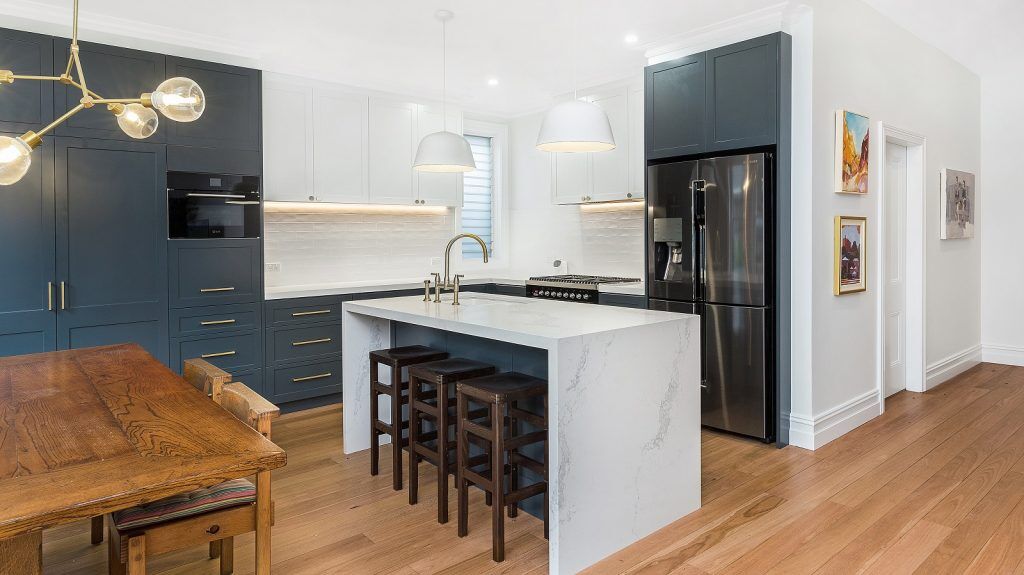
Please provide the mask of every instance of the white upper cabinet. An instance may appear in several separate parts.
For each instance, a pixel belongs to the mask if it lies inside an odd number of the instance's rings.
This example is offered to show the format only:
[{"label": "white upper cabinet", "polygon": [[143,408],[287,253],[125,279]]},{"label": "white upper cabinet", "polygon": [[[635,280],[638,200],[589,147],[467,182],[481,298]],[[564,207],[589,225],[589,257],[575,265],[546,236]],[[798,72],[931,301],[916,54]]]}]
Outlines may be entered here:
[{"label": "white upper cabinet", "polygon": [[265,75],[263,83],[264,177],[264,196],[267,201],[309,201],[313,199],[313,93],[311,87]]},{"label": "white upper cabinet", "polygon": [[555,204],[573,204],[641,199],[644,194],[644,176],[645,170],[643,132],[643,85],[630,86],[591,94],[582,99],[594,103],[603,109],[608,117],[617,147],[611,151],[592,153],[551,153],[552,173],[552,197]]},{"label": "white upper cabinet", "polygon": [[377,204],[413,204],[416,199],[412,166],[417,143],[416,124],[417,109],[415,104],[371,97],[370,103],[369,134],[369,202]]},{"label": "white upper cabinet", "polygon": [[[462,173],[437,173],[415,172],[416,190],[416,200],[423,205],[452,206],[462,206],[464,178]],[[417,127],[416,148],[425,136],[445,129],[456,134],[463,134],[461,113],[449,111],[447,123],[442,121],[442,110],[438,107],[419,105],[417,109]]]},{"label": "white upper cabinet", "polygon": [[[313,80],[267,73],[263,76],[264,198],[271,201],[281,201],[456,206],[462,205],[463,174],[431,174],[414,172],[412,164],[421,137],[444,128],[440,108],[370,95],[366,92]],[[462,114],[456,111],[448,111],[447,130],[462,134]]]},{"label": "white upper cabinet", "polygon": [[314,194],[317,201],[344,203],[360,203],[368,201],[369,183],[367,155],[369,100],[367,96],[317,88],[314,92],[313,116],[315,120],[313,135]]}]

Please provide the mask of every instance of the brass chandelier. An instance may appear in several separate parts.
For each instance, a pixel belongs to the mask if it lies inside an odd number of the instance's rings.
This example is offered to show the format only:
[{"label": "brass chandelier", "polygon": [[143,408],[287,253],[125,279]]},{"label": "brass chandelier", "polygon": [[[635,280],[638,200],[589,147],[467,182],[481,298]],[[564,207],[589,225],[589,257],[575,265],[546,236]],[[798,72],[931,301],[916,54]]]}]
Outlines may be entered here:
[{"label": "brass chandelier", "polygon": [[118,125],[128,136],[138,139],[147,138],[157,131],[159,120],[154,108],[171,120],[181,122],[193,122],[202,115],[206,104],[204,93],[197,83],[186,77],[176,77],[165,80],[152,93],[143,93],[138,98],[107,99],[88,88],[79,52],[78,39],[78,0],[74,0],[72,38],[69,57],[64,73],[59,76],[16,75],[12,70],[0,69],[0,86],[13,83],[18,80],[59,82],[79,89],[82,95],[79,104],[38,131],[29,131],[15,138],[0,135],[0,185],[10,185],[19,181],[27,172],[31,164],[31,151],[42,144],[42,137],[82,110],[103,104],[116,117]]}]

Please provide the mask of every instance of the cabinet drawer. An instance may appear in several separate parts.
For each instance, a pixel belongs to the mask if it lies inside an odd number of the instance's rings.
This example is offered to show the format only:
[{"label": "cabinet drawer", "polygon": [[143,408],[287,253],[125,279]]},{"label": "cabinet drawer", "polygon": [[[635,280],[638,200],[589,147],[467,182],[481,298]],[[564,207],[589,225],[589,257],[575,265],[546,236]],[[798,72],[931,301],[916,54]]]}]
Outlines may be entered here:
[{"label": "cabinet drawer", "polygon": [[295,360],[316,358],[342,351],[342,330],[340,322],[288,328],[280,328],[270,331],[268,339],[268,357],[271,363]]},{"label": "cabinet drawer", "polygon": [[272,301],[267,303],[268,322],[272,325],[296,325],[341,320],[341,312],[342,298],[333,296],[329,297],[304,298]]},{"label": "cabinet drawer", "polygon": [[220,333],[228,331],[251,330],[260,327],[259,312],[259,305],[255,303],[218,306],[213,306],[175,310],[170,310],[171,336],[189,336],[210,333]]},{"label": "cabinet drawer", "polygon": [[177,348],[178,370],[182,369],[184,360],[192,358],[203,358],[218,367],[230,372],[239,371],[249,368],[256,368],[260,366],[259,343],[259,331],[246,332],[248,333],[215,336],[199,339],[180,341]]},{"label": "cabinet drawer", "polygon": [[171,307],[177,308],[232,303],[245,303],[259,300],[259,277],[260,257],[258,240],[239,240],[215,246],[207,246],[205,240],[184,240],[187,244],[172,245],[170,252],[171,280]]},{"label": "cabinet drawer", "polygon": [[298,366],[281,367],[271,370],[269,375],[271,379],[268,383],[272,388],[272,393],[275,402],[282,402],[321,396],[333,393],[339,393],[342,389],[342,361],[339,359]]}]

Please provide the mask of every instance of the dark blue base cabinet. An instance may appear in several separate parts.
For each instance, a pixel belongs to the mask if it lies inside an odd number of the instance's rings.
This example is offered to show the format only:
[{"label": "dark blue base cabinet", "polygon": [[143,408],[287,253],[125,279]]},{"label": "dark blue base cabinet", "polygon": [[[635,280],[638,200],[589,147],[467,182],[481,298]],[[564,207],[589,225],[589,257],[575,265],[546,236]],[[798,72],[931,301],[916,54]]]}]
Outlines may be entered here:
[{"label": "dark blue base cabinet", "polygon": [[266,326],[264,339],[266,356],[264,395],[277,405],[301,401],[302,406],[340,402],[342,387],[342,322],[341,307],[346,295],[268,301],[265,305]]}]

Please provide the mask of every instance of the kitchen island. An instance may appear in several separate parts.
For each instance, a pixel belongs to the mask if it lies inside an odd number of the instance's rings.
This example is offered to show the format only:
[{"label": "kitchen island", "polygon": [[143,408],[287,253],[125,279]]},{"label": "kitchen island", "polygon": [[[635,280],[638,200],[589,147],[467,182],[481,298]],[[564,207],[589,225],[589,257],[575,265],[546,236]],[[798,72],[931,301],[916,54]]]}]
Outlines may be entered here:
[{"label": "kitchen island", "polygon": [[[514,370],[547,379],[549,409],[550,573],[574,573],[700,507],[700,328],[698,316],[497,295],[466,293],[454,307],[449,294],[441,303],[427,302],[420,296],[345,302],[343,308],[344,452],[359,452],[370,447],[369,378],[369,351],[402,345],[429,345],[459,356],[490,362],[501,370]],[[387,422],[390,407],[384,396],[380,403],[381,418]],[[381,380],[388,381],[387,368],[382,367]],[[490,529],[489,525],[471,525],[470,529]]]}]

